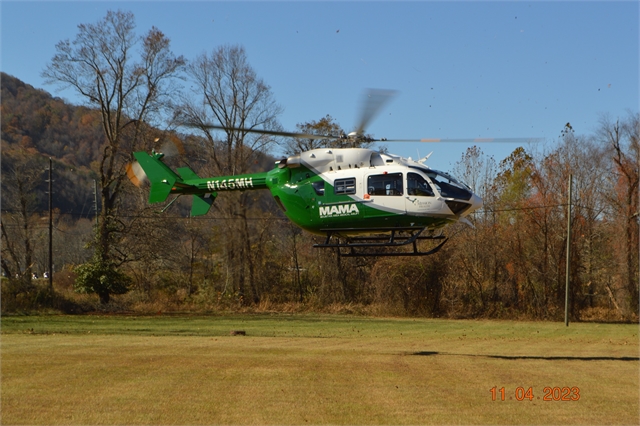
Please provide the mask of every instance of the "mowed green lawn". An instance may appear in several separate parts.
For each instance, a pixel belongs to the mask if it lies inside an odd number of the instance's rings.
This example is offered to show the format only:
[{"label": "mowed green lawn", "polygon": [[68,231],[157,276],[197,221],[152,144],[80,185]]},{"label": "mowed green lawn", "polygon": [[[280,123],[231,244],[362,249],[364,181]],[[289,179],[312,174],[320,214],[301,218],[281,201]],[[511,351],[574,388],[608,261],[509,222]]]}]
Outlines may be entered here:
[{"label": "mowed green lawn", "polygon": [[[2,363],[1,392],[2,424],[475,424],[637,424],[639,420],[639,354],[638,325],[581,323],[569,324],[541,322],[467,321],[424,319],[386,319],[340,316],[266,314],[234,316],[80,316],[2,317]],[[247,336],[230,336],[230,330],[244,330]]]}]

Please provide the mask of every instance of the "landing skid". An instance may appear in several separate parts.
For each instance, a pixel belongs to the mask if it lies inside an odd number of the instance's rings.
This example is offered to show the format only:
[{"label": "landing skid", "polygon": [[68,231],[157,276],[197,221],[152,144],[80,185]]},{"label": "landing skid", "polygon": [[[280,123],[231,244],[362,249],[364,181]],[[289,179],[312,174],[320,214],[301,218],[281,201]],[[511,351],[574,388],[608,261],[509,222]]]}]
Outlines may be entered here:
[{"label": "landing skid", "polygon": [[[421,235],[426,228],[373,228],[369,229],[323,229],[328,234],[324,244],[314,244],[314,248],[335,248],[340,256],[344,257],[385,256],[425,256],[437,253],[448,240],[444,235]],[[440,244],[428,251],[419,251],[417,245],[418,240],[443,240]],[[414,251],[403,251],[399,252],[384,250],[390,247],[395,248],[411,246]],[[344,236],[355,232],[376,234],[364,236]],[[389,233],[389,235],[379,235],[383,233]]]}]

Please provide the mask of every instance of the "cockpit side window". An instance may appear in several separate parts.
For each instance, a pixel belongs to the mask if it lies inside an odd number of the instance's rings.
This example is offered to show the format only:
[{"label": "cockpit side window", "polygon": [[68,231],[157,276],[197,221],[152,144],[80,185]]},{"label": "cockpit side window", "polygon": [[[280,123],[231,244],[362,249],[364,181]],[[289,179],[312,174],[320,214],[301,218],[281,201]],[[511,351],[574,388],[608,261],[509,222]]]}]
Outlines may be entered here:
[{"label": "cockpit side window", "polygon": [[401,196],[403,195],[403,177],[402,173],[387,173],[389,174],[369,175],[367,183],[367,193],[370,195],[378,195]]},{"label": "cockpit side window", "polygon": [[416,173],[410,172],[407,175],[407,194],[417,196],[434,196],[434,193],[431,187],[424,177]]}]

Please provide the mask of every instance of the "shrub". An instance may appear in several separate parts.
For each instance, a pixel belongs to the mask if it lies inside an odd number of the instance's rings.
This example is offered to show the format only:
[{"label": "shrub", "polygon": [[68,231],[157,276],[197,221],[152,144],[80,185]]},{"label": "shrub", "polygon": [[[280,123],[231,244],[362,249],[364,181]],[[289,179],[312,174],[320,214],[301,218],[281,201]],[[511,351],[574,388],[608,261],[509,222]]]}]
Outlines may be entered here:
[{"label": "shrub", "polygon": [[97,293],[102,304],[107,304],[112,294],[126,294],[130,289],[132,281],[128,276],[121,272],[110,262],[102,259],[95,255],[90,261],[79,266],[75,270],[77,277],[74,286],[75,291],[82,293]]}]

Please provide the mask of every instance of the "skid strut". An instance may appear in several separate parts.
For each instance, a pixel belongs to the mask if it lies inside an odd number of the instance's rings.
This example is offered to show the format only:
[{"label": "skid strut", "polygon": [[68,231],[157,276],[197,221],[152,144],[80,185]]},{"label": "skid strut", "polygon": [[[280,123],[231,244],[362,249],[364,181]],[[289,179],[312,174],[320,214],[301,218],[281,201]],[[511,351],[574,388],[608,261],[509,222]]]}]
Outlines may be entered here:
[{"label": "skid strut", "polygon": [[[421,235],[426,228],[393,228],[383,229],[373,228],[368,230],[356,230],[360,232],[385,233],[389,233],[389,235],[381,235],[353,236],[345,237],[344,235],[354,231],[349,229],[331,229],[323,230],[328,234],[325,242],[321,244],[315,244],[314,247],[319,248],[336,248],[340,256],[345,257],[374,256],[425,256],[437,253],[446,242],[447,238],[443,235]],[[417,246],[418,240],[443,240],[440,244],[428,251],[420,251]],[[382,250],[385,248],[395,248],[411,246],[413,251],[394,251]],[[373,251],[366,249],[377,249],[379,250]]]}]

